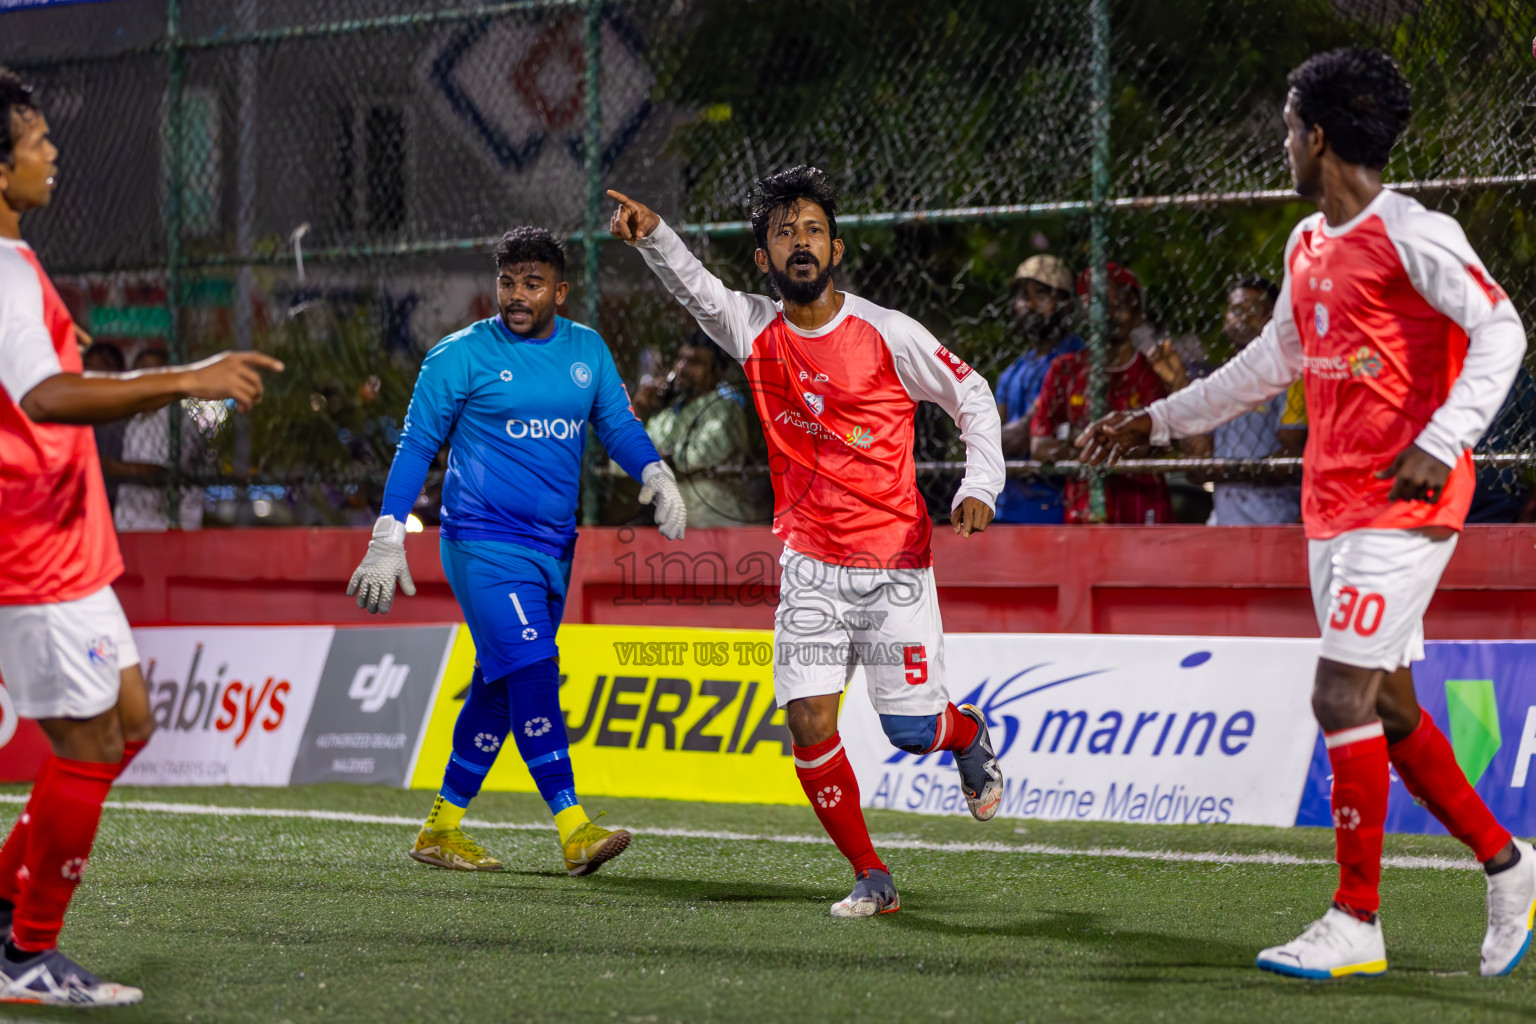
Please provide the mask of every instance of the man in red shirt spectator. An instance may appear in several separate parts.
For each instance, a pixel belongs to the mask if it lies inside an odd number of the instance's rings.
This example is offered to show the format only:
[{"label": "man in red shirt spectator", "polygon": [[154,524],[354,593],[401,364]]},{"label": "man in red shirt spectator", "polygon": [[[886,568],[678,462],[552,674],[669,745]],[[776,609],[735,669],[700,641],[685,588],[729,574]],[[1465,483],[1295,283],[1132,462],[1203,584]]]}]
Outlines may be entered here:
[{"label": "man in red shirt spectator", "polygon": [[[1135,347],[1132,331],[1141,323],[1141,285],[1134,272],[1117,264],[1108,264],[1108,348],[1105,357],[1108,411],[1140,410],[1188,381],[1182,362],[1167,342],[1154,351],[1155,365]],[[1041,462],[1054,462],[1077,457],[1073,439],[1090,423],[1088,383],[1089,353],[1081,351],[1059,355],[1046,375],[1031,418],[1031,456]],[[1106,521],[1118,524],[1145,524],[1173,522],[1168,486],[1163,476],[1118,474],[1105,478]],[[1069,478],[1064,489],[1065,523],[1091,522],[1087,480]],[[1086,270],[1077,283],[1080,296],[1087,293]]]}]

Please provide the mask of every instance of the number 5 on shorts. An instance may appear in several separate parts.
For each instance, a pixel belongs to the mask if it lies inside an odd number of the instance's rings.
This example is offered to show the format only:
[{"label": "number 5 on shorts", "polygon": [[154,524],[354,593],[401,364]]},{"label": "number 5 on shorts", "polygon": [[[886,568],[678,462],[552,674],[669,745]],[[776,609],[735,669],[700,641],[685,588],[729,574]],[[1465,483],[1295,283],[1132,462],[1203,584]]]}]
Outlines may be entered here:
[{"label": "number 5 on shorts", "polygon": [[1368,638],[1378,630],[1384,616],[1385,600],[1380,593],[1369,593],[1362,595],[1354,586],[1341,587],[1335,611],[1329,622],[1329,627],[1339,631],[1347,630],[1352,624],[1356,634]]},{"label": "number 5 on shorts", "polygon": [[928,668],[924,645],[908,645],[903,648],[906,681],[910,685],[920,685],[928,681]]}]

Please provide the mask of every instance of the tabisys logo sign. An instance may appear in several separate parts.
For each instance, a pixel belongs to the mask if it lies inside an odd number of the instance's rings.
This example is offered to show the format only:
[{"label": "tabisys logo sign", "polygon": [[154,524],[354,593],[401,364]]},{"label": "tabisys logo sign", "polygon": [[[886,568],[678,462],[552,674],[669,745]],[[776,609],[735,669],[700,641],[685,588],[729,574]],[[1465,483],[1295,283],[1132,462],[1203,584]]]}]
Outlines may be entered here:
[{"label": "tabisys logo sign", "polygon": [[125,774],[124,781],[135,784],[286,784],[334,629],[330,627],[271,628],[177,628],[135,630],[157,733]]},{"label": "tabisys logo sign", "polygon": [[[1006,816],[1155,823],[1292,823],[1312,743],[1308,694],[1317,655],[1315,642],[1204,638],[955,635],[948,638],[945,660],[950,691],[956,703],[971,702],[984,711],[1007,786],[1000,813]],[[847,744],[868,806],[935,813],[966,813],[952,754],[916,756],[893,751],[864,700],[845,703],[843,732],[864,734]]]}]

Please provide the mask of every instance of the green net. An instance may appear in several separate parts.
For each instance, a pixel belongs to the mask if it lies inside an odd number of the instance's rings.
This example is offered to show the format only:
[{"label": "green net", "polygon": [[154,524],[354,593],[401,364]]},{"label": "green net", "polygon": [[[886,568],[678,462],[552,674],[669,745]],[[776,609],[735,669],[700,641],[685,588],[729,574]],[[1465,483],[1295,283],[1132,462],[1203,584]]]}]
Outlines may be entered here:
[{"label": "green net", "polygon": [[[1390,50],[1414,87],[1415,116],[1386,176],[1427,205],[1454,215],[1526,320],[1531,318],[1536,237],[1525,213],[1536,183],[1529,143],[1536,89],[1526,25],[1515,5],[1484,0],[806,0],[745,4],[729,0],[586,0],[491,3],[399,0],[114,0],[1,14],[0,59],[33,80],[63,154],[60,194],[25,227],[84,327],[132,363],[146,349],[180,361],[235,346],[274,350],[290,365],[251,416],[191,403],[105,438],[144,517],[209,524],[371,522],[421,356],[442,336],[495,310],[488,249],[509,226],[539,223],[570,239],[571,315],[601,329],[632,387],[666,373],[691,324],[630,250],[606,237],[607,188],[619,188],[661,211],[714,271],[737,288],[764,290],[742,216],[753,178],[801,162],[827,169],[842,188],[840,227],[848,247],[841,287],[912,315],[995,384],[1033,344],[1015,309],[1016,267],[1038,253],[1060,257],[1072,279],[1090,263],[1096,226],[1107,258],[1136,276],[1140,305],[1137,346],[1178,355],[1177,381],[1218,368],[1245,339],[1223,322],[1238,282],[1279,281],[1285,237],[1308,208],[1290,192],[1279,121],[1287,71],[1316,51],[1352,43]],[[1168,482],[1174,517],[1195,523],[1210,514],[1213,480],[1292,481],[1279,406],[1271,417],[1249,417],[1214,449],[1187,445],[1137,469]],[[1482,445],[1482,514],[1521,517],[1536,447],[1536,388],[1525,376]],[[926,406],[918,414],[919,481],[937,514],[946,514],[964,455],[949,419]],[[593,451],[582,506],[588,521],[624,522],[636,515],[632,488]],[[1026,410],[1010,409],[1010,474],[1021,483],[1076,476],[1076,466],[1037,463]],[[1078,302],[1066,329],[1087,339],[1087,361],[1114,390],[1115,286],[1105,335]],[[749,444],[716,470],[760,497],[761,449]],[[1108,134],[1095,129],[1095,79],[1107,75]],[[1094,50],[1095,18],[1108,23],[1108,46]],[[430,523],[438,474],[417,511]],[[1094,143],[1108,144],[1096,194]]]}]

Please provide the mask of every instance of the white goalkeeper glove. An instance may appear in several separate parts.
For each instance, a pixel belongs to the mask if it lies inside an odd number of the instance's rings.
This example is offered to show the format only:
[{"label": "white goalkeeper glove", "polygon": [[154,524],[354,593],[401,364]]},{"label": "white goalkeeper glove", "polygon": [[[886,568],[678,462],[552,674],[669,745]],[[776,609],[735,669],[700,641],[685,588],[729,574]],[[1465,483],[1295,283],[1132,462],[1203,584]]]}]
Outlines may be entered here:
[{"label": "white goalkeeper glove", "polygon": [[387,613],[391,606],[397,581],[402,592],[408,596],[415,596],[416,590],[408,568],[404,546],[406,526],[388,514],[376,520],[366,554],[351,578],[347,591],[349,597],[355,594],[358,606],[377,614]]},{"label": "white goalkeeper glove", "polygon": [[656,521],[661,535],[670,540],[681,540],[685,535],[687,512],[672,469],[665,462],[657,461],[646,466],[642,473],[642,489],[639,494],[639,502],[644,503],[654,503]]}]

